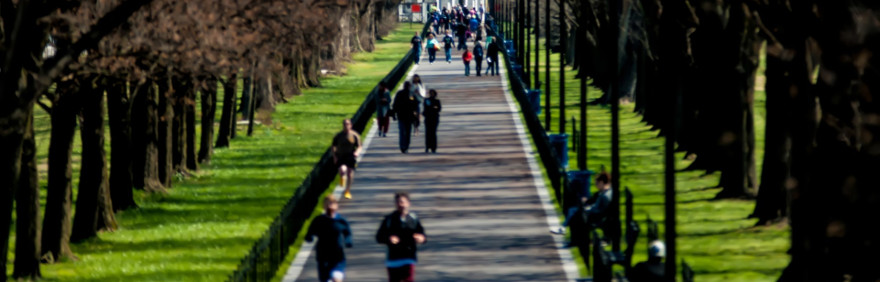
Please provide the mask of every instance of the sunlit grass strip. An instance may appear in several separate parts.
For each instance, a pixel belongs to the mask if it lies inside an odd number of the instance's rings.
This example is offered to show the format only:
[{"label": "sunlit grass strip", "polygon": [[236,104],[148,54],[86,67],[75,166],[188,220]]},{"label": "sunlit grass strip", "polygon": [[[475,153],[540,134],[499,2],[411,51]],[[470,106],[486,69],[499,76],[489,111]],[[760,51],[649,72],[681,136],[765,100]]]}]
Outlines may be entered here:
[{"label": "sunlit grass strip", "polygon": [[253,138],[240,135],[229,148],[217,149],[211,166],[207,166],[195,177],[179,182],[164,196],[136,194],[140,209],[119,213],[117,218],[121,227],[119,231],[101,234],[97,239],[71,246],[81,260],[42,266],[46,280],[78,280],[82,281],[115,280],[190,281],[214,281],[226,279],[262,234],[329,145],[331,137],[341,128],[341,120],[354,113],[377,82],[394,67],[408,49],[411,32],[405,25],[379,42],[375,52],[354,55],[355,63],[348,66],[348,76],[322,79],[324,87],[306,90],[303,95],[292,98],[288,104],[279,105],[271,124],[256,126]]}]

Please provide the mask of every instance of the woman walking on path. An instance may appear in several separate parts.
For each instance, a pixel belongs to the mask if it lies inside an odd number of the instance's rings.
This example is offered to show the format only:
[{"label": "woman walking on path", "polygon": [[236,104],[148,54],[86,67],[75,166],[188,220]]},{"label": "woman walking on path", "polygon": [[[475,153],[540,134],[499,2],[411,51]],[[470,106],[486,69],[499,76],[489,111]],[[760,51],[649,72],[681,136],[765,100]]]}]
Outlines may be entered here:
[{"label": "woman walking on path", "polygon": [[473,53],[476,66],[475,71],[476,69],[476,76],[481,76],[482,63],[483,61],[484,53],[483,46],[477,40],[473,49]]},{"label": "woman walking on path", "polygon": [[392,113],[398,122],[399,132],[399,145],[402,153],[407,153],[410,143],[410,137],[413,121],[416,117],[417,106],[411,94],[411,83],[407,81],[404,84],[404,88],[396,93],[392,106]]},{"label": "woman walking on path", "polygon": [[412,79],[412,90],[410,94],[417,106],[417,110],[415,118],[413,124],[414,129],[413,132],[415,136],[418,136],[421,116],[423,109],[422,104],[427,95],[426,89],[423,85],[419,75],[414,75]]},{"label": "woman walking on path", "polygon": [[378,127],[378,134],[381,138],[386,136],[389,128],[390,112],[391,99],[390,92],[385,81],[381,81],[379,85],[377,94],[375,98],[376,111]]},{"label": "woman walking on path", "polygon": [[426,154],[429,150],[433,153],[436,153],[437,147],[437,131],[439,123],[439,114],[442,108],[440,100],[437,98],[437,91],[431,88],[429,98],[425,99],[424,104],[424,114],[426,133],[426,148],[425,150]]},{"label": "woman walking on path", "polygon": [[333,156],[334,162],[339,168],[339,173],[341,182],[340,185],[345,187],[344,197],[348,200],[352,198],[350,190],[353,182],[353,178],[356,167],[357,158],[362,148],[359,133],[352,129],[352,123],[350,119],[343,120],[344,129],[334,137],[331,149]]},{"label": "woman walking on path", "polygon": [[469,76],[470,74],[470,61],[473,60],[473,53],[469,52],[471,51],[467,49],[465,49],[465,51],[462,55],[462,59],[464,64],[465,76]]},{"label": "woman walking on path", "polygon": [[386,216],[380,225],[376,235],[376,242],[387,245],[386,265],[389,277],[389,281],[395,282],[406,281],[415,281],[415,265],[417,262],[417,244],[423,244],[427,241],[424,229],[415,213],[409,212],[410,202],[410,198],[408,194],[404,192],[395,193],[396,209],[397,210]]},{"label": "woman walking on path", "polygon": [[323,282],[327,281],[342,282],[344,278],[344,274],[346,263],[343,247],[348,248],[352,248],[352,233],[349,224],[346,219],[337,213],[338,209],[338,201],[334,196],[330,195],[325,198],[324,203],[325,213],[314,218],[309,226],[305,239],[308,242],[312,242],[316,236],[318,240],[315,250],[318,269],[318,274],[319,280]]},{"label": "woman walking on path", "polygon": [[427,38],[428,38],[427,45],[426,43],[426,48],[428,52],[429,58],[429,63],[432,65],[436,58],[436,52],[439,46],[437,40],[435,39],[433,34],[429,34]]}]

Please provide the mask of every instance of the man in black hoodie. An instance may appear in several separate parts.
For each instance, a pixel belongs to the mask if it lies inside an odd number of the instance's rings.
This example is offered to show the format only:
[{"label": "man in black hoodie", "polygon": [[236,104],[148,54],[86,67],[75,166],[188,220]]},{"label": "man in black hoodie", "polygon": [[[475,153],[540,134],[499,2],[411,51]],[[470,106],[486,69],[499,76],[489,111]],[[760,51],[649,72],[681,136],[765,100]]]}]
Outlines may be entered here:
[{"label": "man in black hoodie", "polygon": [[499,50],[498,45],[498,39],[497,36],[487,48],[486,54],[487,58],[487,65],[486,76],[491,72],[493,76],[497,74],[500,75],[498,57]]},{"label": "man in black hoodie", "polygon": [[388,248],[386,259],[386,265],[389,277],[389,281],[395,282],[402,281],[414,281],[415,271],[417,244],[424,244],[426,241],[426,236],[423,228],[417,216],[409,211],[410,201],[409,195],[404,192],[399,192],[395,194],[396,206],[396,211],[386,216],[382,222],[376,235],[377,242],[381,244],[386,244]]},{"label": "man in black hoodie", "polygon": [[412,128],[416,118],[418,118],[418,104],[410,94],[411,88],[412,88],[411,83],[408,81],[404,83],[404,88],[396,93],[392,106],[392,116],[398,121],[399,133],[399,145],[402,153],[407,153],[409,148]]}]

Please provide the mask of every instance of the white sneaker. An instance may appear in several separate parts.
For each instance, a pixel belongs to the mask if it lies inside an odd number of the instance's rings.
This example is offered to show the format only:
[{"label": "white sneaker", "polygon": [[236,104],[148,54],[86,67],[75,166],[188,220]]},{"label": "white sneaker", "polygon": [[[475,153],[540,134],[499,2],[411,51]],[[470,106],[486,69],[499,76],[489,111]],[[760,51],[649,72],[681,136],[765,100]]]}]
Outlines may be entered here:
[{"label": "white sneaker", "polygon": [[565,233],[565,229],[563,227],[559,227],[557,228],[552,228],[550,229],[550,233],[558,235],[564,235]]}]

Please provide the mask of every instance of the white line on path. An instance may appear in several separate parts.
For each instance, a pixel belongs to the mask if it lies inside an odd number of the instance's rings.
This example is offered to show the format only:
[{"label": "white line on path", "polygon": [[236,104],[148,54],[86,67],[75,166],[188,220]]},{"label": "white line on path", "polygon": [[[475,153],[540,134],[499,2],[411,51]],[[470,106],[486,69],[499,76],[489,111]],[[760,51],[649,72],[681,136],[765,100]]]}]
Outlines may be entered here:
[{"label": "white line on path", "polygon": [[[297,280],[308,261],[308,259],[314,247],[315,243],[303,242],[294,260],[289,267],[282,280],[284,282],[292,282]],[[378,129],[377,123],[375,121],[369,130],[363,145],[362,153],[357,158],[357,162],[360,162],[363,157],[368,153],[368,149]],[[340,186],[336,186],[332,194],[338,199],[341,197],[345,187]],[[403,81],[409,81],[415,73],[419,66],[414,64]],[[424,56],[423,52],[420,57],[420,61]],[[398,90],[399,91],[402,87],[402,83]],[[303,226],[303,228],[307,228],[307,226]]]},{"label": "white line on path", "polygon": [[[514,121],[516,130],[523,147],[537,192],[546,215],[546,221],[549,227],[557,227],[561,225],[559,221],[559,215],[555,209],[553,201],[550,197],[548,190],[544,183],[542,174],[534,158],[535,153],[531,149],[530,142],[527,137],[522,123],[518,114],[515,104],[510,97],[511,93],[506,76],[502,75],[502,87],[505,93],[504,97],[508,104],[512,113],[512,120]],[[564,248],[564,239],[560,236],[551,236],[554,240],[557,251],[563,264],[563,268],[569,281],[575,281],[579,275],[579,272],[570,250]],[[502,73],[506,73],[506,66],[499,66]],[[499,64],[506,64],[505,61],[499,60]]]}]

